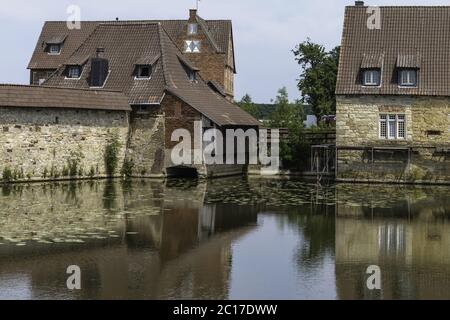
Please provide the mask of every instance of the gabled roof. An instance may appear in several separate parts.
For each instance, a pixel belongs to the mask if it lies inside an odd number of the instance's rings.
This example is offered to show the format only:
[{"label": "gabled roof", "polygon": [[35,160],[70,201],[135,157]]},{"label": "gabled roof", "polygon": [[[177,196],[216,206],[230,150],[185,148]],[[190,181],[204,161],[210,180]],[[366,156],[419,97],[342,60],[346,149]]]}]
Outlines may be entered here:
[{"label": "gabled roof", "polygon": [[8,84],[0,84],[0,107],[19,107],[28,108],[32,107],[41,108],[59,108],[82,109],[106,110],[127,111],[131,111],[127,98],[121,92],[100,90],[81,90],[73,89],[38,86],[12,85]]},{"label": "gabled roof", "polygon": [[[74,52],[87,38],[98,25],[103,23],[114,24],[156,23],[160,23],[161,25],[172,39],[176,39],[179,35],[187,33],[188,20],[149,20],[135,21],[126,20],[122,21],[85,21],[81,22],[81,29],[68,30],[66,21],[48,21],[44,25],[36,47],[28,67],[30,69],[57,69],[67,58],[71,56]],[[232,24],[230,20],[204,20],[197,16],[198,21],[204,31],[206,36],[217,53],[228,53],[229,40],[232,33]],[[50,56],[42,49],[46,42],[52,39],[61,38],[61,35],[65,37],[64,45],[59,56]]]},{"label": "gabled roof", "polygon": [[[356,94],[416,95],[443,96],[450,96],[450,6],[400,6],[380,7],[381,29],[369,30],[367,26],[367,22],[370,15],[365,6],[352,6],[346,8],[342,41],[341,54],[336,91],[337,95]],[[381,87],[361,87],[361,68],[365,66],[381,67],[382,73]],[[398,68],[418,68],[418,88],[402,88],[398,87],[397,74]]]},{"label": "gabled roof", "polygon": [[[199,77],[197,82],[190,81],[183,65],[194,70],[198,70],[176,46],[160,23],[103,23],[98,25],[92,33],[67,61],[83,61],[85,56],[95,57],[97,48],[104,48],[103,58],[108,59],[110,72],[104,85],[104,89],[122,91],[129,99],[130,105],[145,104],[160,104],[166,92],[170,92],[197,110],[219,126],[230,125],[258,126],[259,122],[240,108],[215,92]],[[51,86],[89,89],[90,58],[84,66],[79,80],[65,78],[65,66],[60,67],[44,84]],[[149,57],[147,61],[155,60],[150,79],[140,80],[135,79],[134,74],[136,63],[142,61],[143,57]]]}]

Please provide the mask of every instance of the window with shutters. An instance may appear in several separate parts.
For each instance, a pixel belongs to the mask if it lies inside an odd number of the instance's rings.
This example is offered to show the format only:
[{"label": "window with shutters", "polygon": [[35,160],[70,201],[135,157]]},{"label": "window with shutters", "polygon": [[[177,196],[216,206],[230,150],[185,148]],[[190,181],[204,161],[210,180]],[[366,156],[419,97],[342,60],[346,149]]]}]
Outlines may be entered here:
[{"label": "window with shutters", "polygon": [[380,139],[399,140],[406,139],[406,119],[404,114],[380,114],[379,119],[379,135]]}]

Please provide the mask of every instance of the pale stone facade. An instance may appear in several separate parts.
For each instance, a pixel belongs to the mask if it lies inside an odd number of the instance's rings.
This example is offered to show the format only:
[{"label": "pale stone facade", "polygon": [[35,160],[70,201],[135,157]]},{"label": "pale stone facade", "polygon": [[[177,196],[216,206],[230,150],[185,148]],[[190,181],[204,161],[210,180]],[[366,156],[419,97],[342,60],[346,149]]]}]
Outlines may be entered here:
[{"label": "pale stone facade", "polygon": [[[118,139],[120,146],[117,156],[119,160],[117,174],[122,166],[126,148],[129,128],[129,113],[125,111],[113,111],[55,108],[18,108],[8,107],[0,109],[0,174],[7,169],[11,172],[15,181],[100,177],[106,176],[104,153],[106,147],[115,135]],[[70,172],[69,160],[76,164],[76,174]]]},{"label": "pale stone facade", "polygon": [[[338,179],[351,180],[373,180],[403,182],[421,182],[446,183],[450,181],[450,98],[414,96],[393,96],[364,95],[360,96],[337,96],[337,129],[338,167],[337,173]],[[405,139],[392,139],[380,138],[380,127],[379,122],[381,114],[402,114],[405,118]],[[348,148],[366,148],[353,151]],[[370,150],[373,146],[377,151]]]}]

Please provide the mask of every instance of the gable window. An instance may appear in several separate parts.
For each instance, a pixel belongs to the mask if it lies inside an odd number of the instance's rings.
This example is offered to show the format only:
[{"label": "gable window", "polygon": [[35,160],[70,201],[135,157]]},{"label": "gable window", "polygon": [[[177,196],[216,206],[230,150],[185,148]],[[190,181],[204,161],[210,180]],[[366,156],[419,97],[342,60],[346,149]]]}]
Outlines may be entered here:
[{"label": "gable window", "polygon": [[363,85],[366,86],[379,86],[381,83],[381,71],[378,69],[370,69],[368,70],[364,70],[363,75]]},{"label": "gable window", "polygon": [[185,52],[188,53],[200,53],[201,51],[201,42],[197,40],[186,40],[185,43]]},{"label": "gable window", "polygon": [[413,87],[417,86],[417,70],[413,69],[405,69],[399,71],[399,84],[400,86]]},{"label": "gable window", "polygon": [[198,25],[195,23],[189,23],[188,26],[188,35],[196,35],[198,32]]},{"label": "gable window", "polygon": [[405,114],[380,114],[379,119],[379,135],[380,139],[401,140],[406,138],[406,129]]},{"label": "gable window", "polygon": [[151,66],[149,65],[139,65],[138,67],[137,65],[137,69],[136,78],[139,79],[149,79],[151,76]]},{"label": "gable window", "polygon": [[191,82],[195,82],[196,80],[196,72],[192,70],[190,70],[186,73],[188,74],[188,78]]},{"label": "gable window", "polygon": [[79,79],[81,76],[81,67],[79,66],[69,66],[68,69],[67,74],[67,78],[72,79]]},{"label": "gable window", "polygon": [[52,44],[51,46],[50,44],[48,50],[49,54],[60,54],[61,49],[61,45],[57,44]]}]

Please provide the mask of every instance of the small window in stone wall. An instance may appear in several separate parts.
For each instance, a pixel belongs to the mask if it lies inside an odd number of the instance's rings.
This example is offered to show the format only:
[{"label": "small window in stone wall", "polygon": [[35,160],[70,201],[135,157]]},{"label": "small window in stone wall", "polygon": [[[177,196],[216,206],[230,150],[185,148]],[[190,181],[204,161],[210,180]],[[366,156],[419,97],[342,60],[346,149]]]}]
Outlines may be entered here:
[{"label": "small window in stone wall", "polygon": [[181,117],[182,115],[182,111],[181,104],[177,103],[175,106],[175,117]]},{"label": "small window in stone wall", "polygon": [[380,114],[379,119],[379,135],[380,139],[401,140],[406,139],[406,119],[404,114]]},{"label": "small window in stone wall", "polygon": [[3,132],[9,132],[9,127],[3,127]]}]

